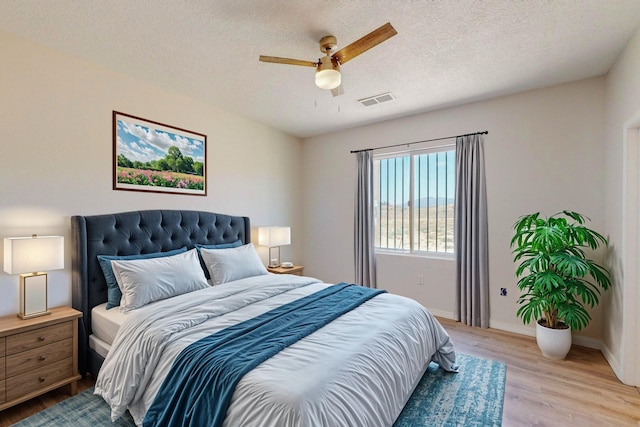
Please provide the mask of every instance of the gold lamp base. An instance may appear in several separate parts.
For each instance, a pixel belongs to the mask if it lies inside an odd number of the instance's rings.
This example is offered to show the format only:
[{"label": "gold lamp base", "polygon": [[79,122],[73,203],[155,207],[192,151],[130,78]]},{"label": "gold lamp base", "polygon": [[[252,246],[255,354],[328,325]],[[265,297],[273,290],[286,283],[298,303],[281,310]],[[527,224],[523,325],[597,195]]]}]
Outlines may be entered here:
[{"label": "gold lamp base", "polygon": [[51,314],[48,308],[48,277],[46,273],[36,272],[38,273],[20,274],[20,312],[17,316],[21,319],[28,319]]},{"label": "gold lamp base", "polygon": [[[280,267],[280,249],[279,245],[274,247],[269,247],[269,262],[268,266],[269,268],[273,268]],[[277,255],[273,255],[272,249],[273,250],[277,248]]]},{"label": "gold lamp base", "polygon": [[19,318],[24,320],[51,314],[51,312],[47,310],[47,311],[30,314],[26,315],[22,313],[20,313],[17,315]]}]

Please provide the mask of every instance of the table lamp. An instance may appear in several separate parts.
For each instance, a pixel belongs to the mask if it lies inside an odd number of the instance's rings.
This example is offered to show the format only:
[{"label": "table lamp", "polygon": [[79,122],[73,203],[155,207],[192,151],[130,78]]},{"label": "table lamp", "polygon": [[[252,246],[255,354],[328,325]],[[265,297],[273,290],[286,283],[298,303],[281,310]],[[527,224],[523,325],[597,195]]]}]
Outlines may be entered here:
[{"label": "table lamp", "polygon": [[49,314],[48,307],[48,275],[45,271],[60,269],[64,268],[64,238],[60,236],[41,236],[33,235],[29,237],[4,238],[4,271],[10,274],[20,274],[20,311],[18,315],[22,320]]},{"label": "table lamp", "polygon": [[[258,227],[258,244],[260,245],[269,247],[269,267],[280,267],[280,245],[289,245],[291,242],[290,231],[290,227]],[[274,256],[272,250],[277,248],[277,256]]]}]

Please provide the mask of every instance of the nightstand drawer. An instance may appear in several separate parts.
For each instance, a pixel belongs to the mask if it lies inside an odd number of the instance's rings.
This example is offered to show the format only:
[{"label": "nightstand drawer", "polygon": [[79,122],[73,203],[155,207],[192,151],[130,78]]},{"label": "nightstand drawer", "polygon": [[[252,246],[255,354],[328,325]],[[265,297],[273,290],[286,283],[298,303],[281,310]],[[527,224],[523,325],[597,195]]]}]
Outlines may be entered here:
[{"label": "nightstand drawer", "polygon": [[0,357],[0,381],[5,379],[6,378],[5,369],[5,359],[4,357]]},{"label": "nightstand drawer", "polygon": [[73,360],[69,358],[46,366],[39,370],[29,372],[6,379],[6,400],[12,400],[51,385],[57,382],[65,380],[73,376]]},{"label": "nightstand drawer", "polygon": [[71,337],[63,340],[55,342],[45,346],[14,354],[6,357],[6,375],[11,377],[26,372],[39,369],[39,367],[53,363],[73,356],[73,341]]},{"label": "nightstand drawer", "polygon": [[6,341],[6,354],[11,355],[23,351],[47,345],[54,342],[73,337],[73,330],[75,322],[71,321],[45,327],[35,330],[7,336]]},{"label": "nightstand drawer", "polygon": [[6,381],[2,380],[0,380],[0,403],[4,403],[6,400],[5,389],[5,385]]},{"label": "nightstand drawer", "polygon": [[3,336],[1,339],[0,337],[0,357],[4,357],[5,355],[5,344],[6,340]]}]

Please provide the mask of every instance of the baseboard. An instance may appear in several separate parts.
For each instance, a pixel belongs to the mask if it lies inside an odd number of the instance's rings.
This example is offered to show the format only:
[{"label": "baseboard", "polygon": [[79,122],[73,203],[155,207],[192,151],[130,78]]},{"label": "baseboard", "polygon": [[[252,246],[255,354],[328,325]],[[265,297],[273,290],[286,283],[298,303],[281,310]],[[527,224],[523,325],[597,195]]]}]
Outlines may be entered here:
[{"label": "baseboard", "polygon": [[535,329],[536,328],[522,325],[517,326],[513,324],[508,323],[498,322],[490,320],[490,328],[502,330],[508,332],[529,336],[535,337]]},{"label": "baseboard", "polygon": [[600,340],[593,338],[584,336],[576,335],[572,335],[572,343],[578,345],[585,347],[599,350],[602,352],[603,348],[603,344]]},{"label": "baseboard", "polygon": [[453,312],[440,310],[427,307],[427,308],[434,316],[452,320],[456,320]]},{"label": "baseboard", "polygon": [[[508,332],[535,337],[535,327],[521,325],[521,326],[500,322],[490,321],[490,328],[499,329]],[[597,349],[603,352],[603,343],[599,340],[589,337],[577,335],[572,335],[572,343],[578,345],[589,348]]]},{"label": "baseboard", "polygon": [[[572,335],[572,343],[576,345],[599,350],[601,351],[618,376],[619,371],[614,368],[614,361],[618,367],[619,366],[613,355],[603,344],[600,340],[589,337],[578,335]],[[510,323],[498,322],[490,320],[490,328],[496,329],[516,334],[534,337],[536,336],[535,327],[522,325],[515,325]],[[429,309],[429,311],[436,316],[450,319],[454,319],[452,312],[441,311],[437,310]]]},{"label": "baseboard", "polygon": [[611,367],[615,375],[619,379],[623,382],[624,374],[623,370],[618,360],[608,346],[603,343],[601,349],[600,349],[603,355]]}]

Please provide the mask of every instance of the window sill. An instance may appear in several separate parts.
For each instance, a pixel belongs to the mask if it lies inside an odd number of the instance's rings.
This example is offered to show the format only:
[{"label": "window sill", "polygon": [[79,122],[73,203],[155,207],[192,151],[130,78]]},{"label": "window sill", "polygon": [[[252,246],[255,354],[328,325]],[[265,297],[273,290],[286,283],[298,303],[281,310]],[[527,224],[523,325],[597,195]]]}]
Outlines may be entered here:
[{"label": "window sill", "polygon": [[435,259],[439,260],[454,261],[455,259],[455,254],[451,253],[424,252],[395,251],[391,251],[375,249],[375,255],[392,256],[422,258]]}]

